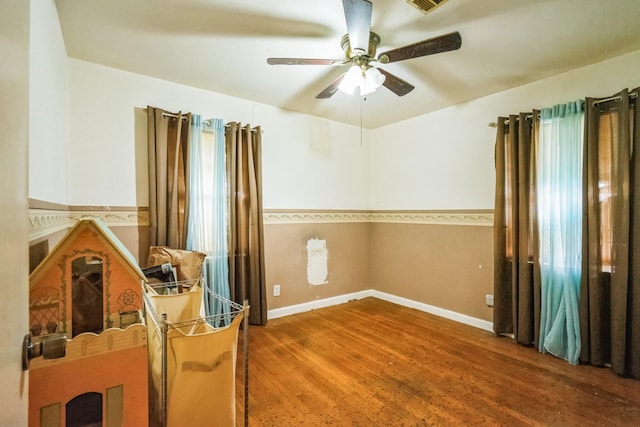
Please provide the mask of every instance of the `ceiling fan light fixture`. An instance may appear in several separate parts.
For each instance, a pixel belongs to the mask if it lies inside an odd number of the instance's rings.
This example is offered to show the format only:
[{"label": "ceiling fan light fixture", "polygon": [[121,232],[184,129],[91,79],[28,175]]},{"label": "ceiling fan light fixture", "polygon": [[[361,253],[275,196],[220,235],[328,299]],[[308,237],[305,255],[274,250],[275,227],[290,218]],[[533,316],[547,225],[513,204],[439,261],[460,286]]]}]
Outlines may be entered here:
[{"label": "ceiling fan light fixture", "polygon": [[377,89],[384,83],[385,77],[380,71],[373,67],[369,66],[366,70],[362,67],[354,64],[345,74],[338,88],[338,89],[347,94],[353,95],[358,87],[360,91],[360,95],[364,96],[373,92]]},{"label": "ceiling fan light fixture", "polygon": [[[381,68],[373,68],[370,63],[385,64],[461,49],[462,37],[457,31],[420,41],[384,52],[377,56],[377,50],[381,41],[380,36],[371,30],[372,0],[342,0],[344,15],[347,26],[347,33],[339,40],[344,54],[344,60],[308,58],[267,58],[267,63],[271,65],[327,65],[338,66],[351,65],[350,70],[337,77],[314,98],[325,99],[332,97],[338,90],[353,95],[358,86],[362,96],[373,92],[382,85],[401,98],[416,88],[409,83]],[[433,9],[448,0],[405,0],[424,11]]]},{"label": "ceiling fan light fixture", "polygon": [[373,67],[369,67],[364,74],[364,78],[361,80],[360,87],[360,91],[361,95],[365,95],[373,92],[381,86],[385,80],[385,76],[377,68]]},{"label": "ceiling fan light fixture", "polygon": [[338,87],[338,89],[352,96],[355,92],[356,87],[360,86],[363,79],[364,78],[363,73],[360,67],[354,64],[345,74],[343,79]]}]

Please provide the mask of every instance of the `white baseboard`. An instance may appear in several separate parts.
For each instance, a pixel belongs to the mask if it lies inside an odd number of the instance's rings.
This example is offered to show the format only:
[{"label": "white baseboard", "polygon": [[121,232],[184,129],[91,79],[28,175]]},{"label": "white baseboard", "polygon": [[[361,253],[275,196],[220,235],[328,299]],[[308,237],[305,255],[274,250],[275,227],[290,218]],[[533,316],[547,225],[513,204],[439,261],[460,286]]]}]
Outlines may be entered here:
[{"label": "white baseboard", "polygon": [[493,324],[492,322],[480,319],[441,308],[390,294],[374,290],[371,290],[371,296],[380,299],[407,307],[412,308],[438,316],[482,329],[488,331],[493,332]]},{"label": "white baseboard", "polygon": [[267,317],[269,319],[273,319],[286,316],[305,312],[313,310],[332,306],[345,303],[356,299],[360,299],[372,296],[372,290],[366,290],[353,293],[341,295],[300,304],[293,305],[276,309],[268,310]]},{"label": "white baseboard", "polygon": [[355,299],[360,299],[368,297],[373,297],[407,307],[412,308],[465,324],[491,332],[493,331],[493,326],[492,322],[476,318],[434,306],[416,301],[371,289],[368,290],[322,299],[300,304],[269,310],[267,315],[268,319],[273,319],[345,303]]}]

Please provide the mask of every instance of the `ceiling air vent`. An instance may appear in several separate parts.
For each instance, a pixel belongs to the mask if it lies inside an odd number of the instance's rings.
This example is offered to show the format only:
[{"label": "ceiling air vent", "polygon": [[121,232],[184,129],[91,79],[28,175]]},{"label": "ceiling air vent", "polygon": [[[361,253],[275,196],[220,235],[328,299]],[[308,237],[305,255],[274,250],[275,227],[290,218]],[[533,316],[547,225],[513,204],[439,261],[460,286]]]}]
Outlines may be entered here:
[{"label": "ceiling air vent", "polygon": [[448,0],[407,0],[407,4],[408,3],[425,14],[433,10],[447,1]]}]

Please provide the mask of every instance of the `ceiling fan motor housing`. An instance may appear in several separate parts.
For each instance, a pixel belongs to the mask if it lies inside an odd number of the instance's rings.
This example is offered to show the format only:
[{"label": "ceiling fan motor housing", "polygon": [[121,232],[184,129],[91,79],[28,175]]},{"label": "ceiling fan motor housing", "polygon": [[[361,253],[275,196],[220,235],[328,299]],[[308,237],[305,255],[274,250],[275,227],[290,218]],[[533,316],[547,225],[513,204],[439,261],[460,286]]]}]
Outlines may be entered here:
[{"label": "ceiling fan motor housing", "polygon": [[340,45],[343,50],[345,54],[345,58],[349,61],[353,59],[357,59],[358,56],[365,58],[365,62],[368,64],[369,61],[375,58],[376,52],[381,40],[379,35],[374,32],[370,32],[369,38],[368,51],[364,54],[359,54],[352,51],[349,41],[349,35],[345,34],[341,39]]}]

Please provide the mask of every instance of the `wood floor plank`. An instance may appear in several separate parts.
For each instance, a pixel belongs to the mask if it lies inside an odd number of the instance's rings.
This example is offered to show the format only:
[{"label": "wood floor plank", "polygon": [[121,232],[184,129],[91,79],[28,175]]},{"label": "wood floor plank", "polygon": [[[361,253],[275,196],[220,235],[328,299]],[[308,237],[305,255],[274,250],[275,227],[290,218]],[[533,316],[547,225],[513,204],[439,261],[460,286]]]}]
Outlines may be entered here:
[{"label": "wood floor plank", "polygon": [[[272,320],[264,327],[249,327],[249,425],[254,427],[321,426],[437,426],[462,425],[487,426],[640,426],[640,381],[618,377],[610,369],[587,366],[572,366],[565,361],[516,344],[511,340],[473,327],[373,298],[366,298],[337,306]],[[244,403],[242,369],[238,368],[237,384],[238,427],[242,425]],[[237,365],[242,366],[242,354]]]}]

